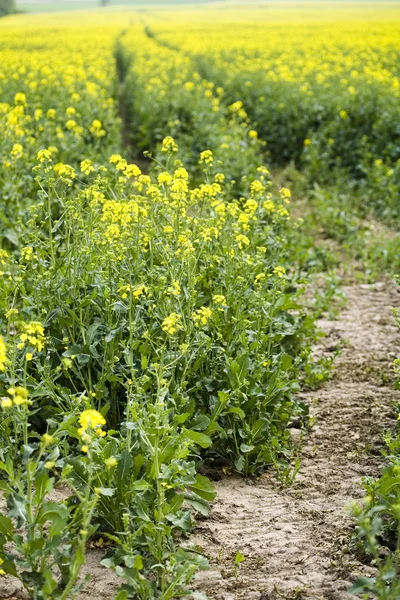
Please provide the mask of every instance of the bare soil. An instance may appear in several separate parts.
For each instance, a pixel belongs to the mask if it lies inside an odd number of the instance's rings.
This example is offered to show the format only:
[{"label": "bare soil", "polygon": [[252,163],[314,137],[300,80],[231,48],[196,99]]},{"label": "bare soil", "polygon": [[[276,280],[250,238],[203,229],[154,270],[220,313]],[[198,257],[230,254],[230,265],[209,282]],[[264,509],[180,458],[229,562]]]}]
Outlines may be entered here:
[{"label": "bare soil", "polygon": [[[364,495],[360,483],[362,477],[377,475],[382,464],[382,432],[394,425],[396,403],[400,402],[400,392],[393,390],[392,360],[400,353],[400,336],[393,319],[392,308],[400,304],[400,295],[392,284],[378,283],[373,285],[358,285],[345,288],[347,304],[337,321],[322,320],[320,325],[326,335],[317,353],[330,353],[344,343],[344,347],[337,362],[334,376],[320,391],[303,393],[302,397],[309,405],[315,424],[303,445],[301,470],[292,487],[283,489],[268,475],[255,482],[229,478],[216,484],[218,493],[209,518],[197,525],[194,540],[210,557],[211,569],[198,577],[198,589],[204,591],[213,600],[276,600],[281,599],[344,600],[349,598],[347,591],[358,574],[371,574],[371,568],[358,562],[350,548],[352,524],[347,507]],[[234,558],[239,551],[247,557],[236,572],[233,566]]]},{"label": "bare soil", "polygon": [[[318,391],[301,393],[302,397],[309,405],[314,424],[301,449],[302,467],[292,487],[282,488],[268,473],[256,482],[230,477],[216,483],[218,494],[208,518],[198,523],[191,541],[201,547],[210,560],[210,570],[199,574],[195,587],[215,600],[348,600],[347,591],[358,574],[371,574],[372,569],[358,561],[351,549],[352,522],[347,508],[364,494],[359,483],[363,477],[377,475],[382,464],[382,431],[394,426],[396,416],[395,407],[400,401],[400,392],[394,390],[392,360],[400,354],[400,335],[393,318],[392,309],[400,304],[398,289],[390,283],[379,283],[371,285],[346,286],[347,304],[336,321],[320,320],[320,327],[326,334],[315,353],[328,355],[343,346],[333,377]],[[121,581],[109,570],[99,565],[104,553],[101,549],[91,549],[88,554],[85,570],[92,577],[79,596],[79,600],[112,600]],[[13,579],[3,577],[0,587],[0,599],[22,598]],[[233,563],[237,552],[243,553],[246,558],[235,573]],[[293,436],[298,438],[301,430],[292,430]]]}]

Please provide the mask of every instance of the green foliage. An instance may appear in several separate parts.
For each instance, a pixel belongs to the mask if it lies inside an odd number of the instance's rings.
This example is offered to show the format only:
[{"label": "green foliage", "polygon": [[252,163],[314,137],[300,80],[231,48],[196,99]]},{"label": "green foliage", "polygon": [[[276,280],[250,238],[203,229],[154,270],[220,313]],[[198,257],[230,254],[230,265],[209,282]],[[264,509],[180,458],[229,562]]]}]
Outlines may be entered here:
[{"label": "green foliage", "polygon": [[14,13],[16,10],[15,0],[0,0],[0,17],[3,16]]},{"label": "green foliage", "polygon": [[[88,538],[97,528],[91,523],[99,494],[92,491],[92,470],[90,466],[87,481],[77,492],[78,504],[76,508],[66,502],[60,503],[49,499],[56,480],[69,488],[71,494],[74,490],[71,478],[71,466],[60,452],[60,444],[66,439],[76,419],[76,415],[65,416],[52,435],[46,434],[42,439],[29,435],[31,412],[31,402],[26,396],[26,388],[16,388],[24,402],[7,409],[7,418],[2,423],[0,431],[2,439],[12,425],[13,459],[9,453],[0,463],[0,470],[7,479],[0,480],[0,488],[8,506],[0,518],[0,562],[2,573],[19,578],[31,598],[68,600],[83,584],[78,582],[80,572],[85,560],[85,545]],[[56,469],[60,470],[56,479]]]}]

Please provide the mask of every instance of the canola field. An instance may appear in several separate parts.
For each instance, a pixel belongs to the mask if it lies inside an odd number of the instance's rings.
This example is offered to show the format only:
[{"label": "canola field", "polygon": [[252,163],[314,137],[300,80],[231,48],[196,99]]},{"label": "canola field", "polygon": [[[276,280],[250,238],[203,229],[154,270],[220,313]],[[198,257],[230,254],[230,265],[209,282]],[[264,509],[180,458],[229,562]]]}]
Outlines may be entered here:
[{"label": "canola field", "polygon": [[[121,582],[104,598],[133,599],[207,598],[192,581],[198,569],[207,569],[206,551],[193,545],[188,537],[197,518],[206,518],[216,493],[209,474],[257,478],[267,471],[289,485],[300,467],[290,429],[294,421],[309,427],[308,407],[298,391],[320,386],[329,376],[330,365],[314,356],[312,345],[320,338],[315,320],[332,307],[338,270],[347,260],[361,263],[359,278],[399,272],[397,223],[400,211],[400,10],[394,3],[317,8],[213,3],[204,7],[128,9],[119,7],[85,12],[11,16],[0,20],[0,233],[1,237],[0,322],[0,461],[2,501],[0,519],[0,584],[12,581],[29,599],[83,599],[86,582],[83,570],[90,547],[106,548],[101,567],[113,571]],[[386,535],[392,535],[398,524],[397,446],[392,440],[393,460],[378,496]],[[359,590],[390,600],[400,597],[396,553],[387,557],[373,583],[360,583]],[[362,543],[378,544],[379,523],[372,527],[375,497],[370,491],[370,504],[357,510]],[[373,234],[364,224],[372,219],[383,229]],[[238,550],[233,569],[246,558]],[[314,244],[318,236],[337,245]]]}]

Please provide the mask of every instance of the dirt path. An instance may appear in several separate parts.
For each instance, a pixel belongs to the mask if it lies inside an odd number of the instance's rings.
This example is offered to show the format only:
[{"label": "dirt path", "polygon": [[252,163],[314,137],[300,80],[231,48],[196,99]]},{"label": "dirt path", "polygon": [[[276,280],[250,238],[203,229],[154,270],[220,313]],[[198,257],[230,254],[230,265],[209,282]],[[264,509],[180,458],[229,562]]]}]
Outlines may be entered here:
[{"label": "dirt path", "polygon": [[[292,488],[281,491],[268,476],[255,483],[236,479],[227,479],[217,483],[218,495],[209,518],[198,524],[194,538],[211,558],[211,570],[200,575],[198,587],[214,600],[275,600],[280,599],[345,600],[351,582],[360,572],[367,573],[369,569],[361,564],[347,551],[352,521],[344,508],[363,495],[358,482],[364,475],[376,475],[382,462],[379,450],[382,445],[382,432],[393,423],[393,404],[400,401],[400,393],[393,390],[391,361],[400,353],[400,335],[393,321],[392,307],[400,305],[400,296],[394,285],[373,284],[345,287],[348,303],[337,321],[321,321],[321,327],[326,333],[321,350],[331,353],[341,341],[346,344],[337,363],[335,376],[320,391],[301,394],[310,405],[315,424],[303,447],[301,470]],[[236,576],[233,571],[233,561],[238,550],[246,556]]]}]

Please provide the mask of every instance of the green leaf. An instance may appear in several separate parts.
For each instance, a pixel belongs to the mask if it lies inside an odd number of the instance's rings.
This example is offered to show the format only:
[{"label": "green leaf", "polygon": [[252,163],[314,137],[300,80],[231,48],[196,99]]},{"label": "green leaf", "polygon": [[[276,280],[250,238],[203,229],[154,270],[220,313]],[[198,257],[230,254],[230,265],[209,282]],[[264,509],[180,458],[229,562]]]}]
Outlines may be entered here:
[{"label": "green leaf", "polygon": [[232,360],[229,365],[231,373],[235,374],[239,373],[240,369],[240,366],[236,360]]},{"label": "green leaf", "polygon": [[88,327],[87,332],[87,337],[86,335],[87,344],[90,346],[93,342],[96,336],[96,334],[98,330],[102,325],[101,321],[100,320],[96,320]]},{"label": "green leaf", "polygon": [[244,353],[244,354],[237,358],[237,362],[240,367],[240,372],[241,374],[246,373],[248,372],[250,364],[248,353]]},{"label": "green leaf", "polygon": [[82,353],[75,355],[75,358],[77,361],[79,365],[85,365],[89,362],[90,358],[90,355],[88,354]]},{"label": "green leaf", "polygon": [[12,539],[14,530],[13,525],[11,518],[9,518],[3,515],[0,515],[0,533],[4,534],[7,539]]},{"label": "green leaf", "polygon": [[240,450],[244,453],[248,453],[252,451],[255,447],[254,445],[247,445],[243,443],[240,446]]},{"label": "green leaf", "polygon": [[201,414],[199,415],[198,415],[191,421],[190,426],[191,430],[203,431],[207,429],[209,425],[210,421],[210,418],[206,415]]},{"label": "green leaf", "polygon": [[246,413],[241,408],[237,407],[233,407],[228,410],[228,413],[235,414],[237,414],[243,421],[246,417]]},{"label": "green leaf", "polygon": [[98,487],[95,491],[101,495],[106,496],[113,496],[115,493],[115,489],[113,488]]},{"label": "green leaf", "polygon": [[229,399],[229,391],[223,390],[225,391],[222,390],[218,391],[218,398],[219,400],[222,405],[226,404]]},{"label": "green leaf", "polygon": [[186,436],[194,443],[202,448],[207,448],[212,445],[212,441],[210,437],[208,435],[192,430],[184,430]]},{"label": "green leaf", "polygon": [[11,493],[12,491],[12,489],[6,481],[2,480],[0,480],[0,491],[7,492],[7,493]]},{"label": "green leaf", "polygon": [[208,478],[202,475],[198,474],[196,476],[196,482],[188,487],[193,493],[207,501],[212,501],[216,496],[216,491],[214,487]]},{"label": "green leaf", "polygon": [[244,460],[243,456],[239,456],[235,461],[235,466],[238,472],[242,472],[244,468]]},{"label": "green leaf", "polygon": [[200,498],[196,499],[192,497],[185,497],[186,503],[193,508],[203,516],[207,516],[209,514],[210,508],[208,502],[205,501]]},{"label": "green leaf", "polygon": [[54,502],[45,502],[40,508],[38,513],[37,520],[39,524],[43,525],[47,522],[49,522],[52,535],[56,535],[62,533],[66,526],[67,521],[69,516],[69,512],[67,508],[61,504]]},{"label": "green leaf", "polygon": [[129,486],[130,478],[130,474],[132,467],[133,462],[131,454],[128,450],[124,450],[121,454],[119,459],[118,464],[115,470],[115,482],[117,482],[117,486],[120,491],[126,489],[127,486]]},{"label": "green leaf", "polygon": [[[126,590],[119,590],[115,597],[114,596],[114,600],[127,600],[128,598],[128,594]],[[104,561],[102,561],[102,564],[104,564]],[[106,566],[108,565],[103,565]]]},{"label": "green leaf", "polygon": [[369,591],[373,591],[375,588],[376,580],[375,578],[359,577],[348,592],[351,594],[357,594]]},{"label": "green leaf", "polygon": [[20,495],[14,494],[8,498],[10,509],[9,516],[17,519],[19,526],[27,520],[26,503],[24,499]]},{"label": "green leaf", "polygon": [[151,488],[150,484],[147,481],[143,480],[138,480],[134,482],[129,486],[130,491],[131,490],[136,491],[146,491]]},{"label": "green leaf", "polygon": [[234,563],[236,565],[238,565],[247,559],[246,558],[241,552],[237,552]]},{"label": "green leaf", "polygon": [[191,415],[191,413],[180,413],[182,414],[175,415],[174,418],[175,423],[179,424],[183,424]]},{"label": "green leaf", "polygon": [[128,568],[133,568],[138,570],[142,570],[143,568],[143,562],[142,558],[140,554],[138,554],[134,556],[125,556],[124,555],[123,560],[125,564]]},{"label": "green leaf", "polygon": [[57,582],[52,573],[50,569],[47,569],[43,574],[45,581],[44,586],[43,584],[42,590],[51,597],[52,593],[57,587]]},{"label": "green leaf", "polygon": [[39,504],[41,500],[50,490],[52,486],[52,483],[49,476],[47,472],[43,470],[38,472],[35,477],[35,490],[34,499],[35,503]]}]

